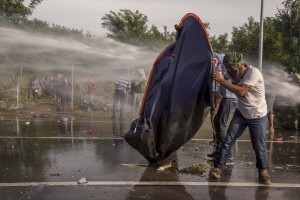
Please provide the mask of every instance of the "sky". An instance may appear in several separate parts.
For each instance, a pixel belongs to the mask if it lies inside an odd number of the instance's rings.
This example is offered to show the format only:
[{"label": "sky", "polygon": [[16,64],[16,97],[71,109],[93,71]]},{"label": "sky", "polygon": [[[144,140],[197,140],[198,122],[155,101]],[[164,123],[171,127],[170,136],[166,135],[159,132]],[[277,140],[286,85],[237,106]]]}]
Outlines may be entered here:
[{"label": "sky", "polygon": [[[121,9],[129,9],[133,11],[137,10],[148,17],[148,29],[153,25],[158,27],[160,31],[163,31],[163,26],[167,26],[170,32],[175,31],[174,25],[180,22],[181,18],[187,13],[193,13],[199,16],[202,21],[210,23],[210,28],[208,31],[210,35],[217,35],[226,33],[230,34],[233,27],[239,27],[248,22],[248,17],[253,16],[255,21],[259,22],[260,18],[261,0],[178,0],[74,0],[43,0],[41,4],[37,6],[32,16],[41,20],[46,21],[50,24],[56,24],[81,30],[85,33],[88,31],[94,35],[99,36],[103,36],[108,32],[101,27],[102,17],[112,11],[117,12]],[[278,10],[283,8],[282,2],[285,0],[263,0],[264,4],[264,17],[274,17]]]}]

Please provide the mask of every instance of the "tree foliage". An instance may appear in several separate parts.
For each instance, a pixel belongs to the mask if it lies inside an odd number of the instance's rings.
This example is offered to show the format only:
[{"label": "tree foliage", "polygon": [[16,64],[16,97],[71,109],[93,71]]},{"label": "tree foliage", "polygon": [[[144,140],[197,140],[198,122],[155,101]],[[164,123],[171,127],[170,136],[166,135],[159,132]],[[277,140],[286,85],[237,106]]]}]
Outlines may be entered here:
[{"label": "tree foliage", "polygon": [[281,60],[283,56],[283,49],[282,36],[281,32],[277,31],[275,26],[275,22],[274,18],[270,18],[268,17],[264,19],[264,32],[263,51],[263,55],[266,59],[274,61],[281,61]]},{"label": "tree foliage", "polygon": [[33,10],[36,6],[42,2],[42,0],[31,0],[27,6],[25,5],[24,0],[0,0],[0,16],[1,16],[12,21],[13,22],[18,24],[19,23],[24,22],[24,20],[27,20],[28,16],[30,16],[32,14]]},{"label": "tree foliage", "polygon": [[161,33],[156,26],[152,25],[149,31],[147,25],[148,21],[147,16],[141,13],[137,10],[133,12],[127,9],[121,9],[118,13],[111,11],[103,16],[101,25],[108,31],[107,36],[116,40],[122,42],[134,45],[147,45],[153,46],[158,44],[162,44],[170,41],[173,35],[168,32],[165,27],[165,32]]},{"label": "tree foliage", "polygon": [[259,27],[259,23],[254,21],[254,20],[253,16],[248,18],[248,23],[246,23],[242,26],[238,28],[237,27],[233,27],[232,36],[232,41],[230,47],[230,49],[234,49],[236,51],[241,52],[248,55],[257,56],[258,54],[258,45]]},{"label": "tree foliage", "polygon": [[[241,27],[238,28],[233,26],[232,39],[230,46],[230,50],[235,51],[241,52],[248,55],[256,57],[258,54],[259,36],[259,32],[260,26],[258,22],[255,22],[253,17],[248,18],[248,23],[246,23]],[[264,36],[263,48],[263,54],[265,59],[276,61],[280,61],[282,54],[282,37],[280,32],[276,28],[274,24],[275,23],[274,18],[268,17],[264,19],[264,31],[263,38]]]},{"label": "tree foliage", "polygon": [[147,24],[148,20],[146,16],[142,14],[138,11],[132,12],[131,10],[127,10],[123,9],[118,13],[111,11],[103,17],[102,18],[103,22],[102,23],[102,27],[108,30],[109,32],[107,35],[108,37],[124,42],[132,44],[138,44],[138,41],[145,37],[145,36],[147,29]]},{"label": "tree foliage", "polygon": [[213,50],[220,52],[227,52],[228,50],[229,41],[228,40],[228,35],[226,32],[225,34],[221,35],[223,34],[218,35],[218,37],[214,35],[215,36],[210,37],[210,41],[213,48]]},{"label": "tree foliage", "polygon": [[287,0],[283,2],[284,8],[279,10],[278,14],[276,16],[276,20],[275,25],[277,29],[282,35],[283,41],[282,39],[284,55],[282,60],[284,64],[289,66],[289,72],[300,72],[300,0]]}]

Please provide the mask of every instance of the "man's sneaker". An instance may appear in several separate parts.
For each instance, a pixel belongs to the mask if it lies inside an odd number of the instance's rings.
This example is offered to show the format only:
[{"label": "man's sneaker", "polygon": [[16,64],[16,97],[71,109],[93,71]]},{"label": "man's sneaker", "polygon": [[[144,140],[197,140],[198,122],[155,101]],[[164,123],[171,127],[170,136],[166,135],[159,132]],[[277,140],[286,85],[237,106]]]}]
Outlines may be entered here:
[{"label": "man's sneaker", "polygon": [[226,163],[226,165],[234,165],[234,158],[233,157],[229,157]]},{"label": "man's sneaker", "polygon": [[218,151],[214,150],[216,151],[211,152],[213,153],[207,154],[208,157],[213,158],[217,157],[218,153]]},{"label": "man's sneaker", "polygon": [[259,182],[262,184],[267,185],[271,185],[271,179],[270,177],[267,169],[260,169],[258,170],[259,176]]},{"label": "man's sneaker", "polygon": [[215,168],[211,169],[210,174],[211,177],[216,179],[220,179],[221,175],[221,170],[219,168],[213,167]]}]

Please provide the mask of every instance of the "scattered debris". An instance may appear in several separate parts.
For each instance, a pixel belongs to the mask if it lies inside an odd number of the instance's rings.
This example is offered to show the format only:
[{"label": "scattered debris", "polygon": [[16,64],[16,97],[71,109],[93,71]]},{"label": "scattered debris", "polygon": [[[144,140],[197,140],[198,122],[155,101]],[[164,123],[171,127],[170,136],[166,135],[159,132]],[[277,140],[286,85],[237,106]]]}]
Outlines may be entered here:
[{"label": "scattered debris", "polygon": [[176,160],[172,160],[172,161],[160,166],[161,167],[159,167],[155,170],[160,172],[165,170],[173,166],[171,165],[174,163],[176,163]]},{"label": "scattered debris", "polygon": [[51,176],[61,176],[63,174],[60,172],[53,172],[55,173],[50,173]]},{"label": "scattered debris", "polygon": [[49,118],[49,116],[47,114],[43,113],[39,116],[42,118]]},{"label": "scattered debris", "polygon": [[206,170],[208,167],[206,163],[201,163],[197,164],[193,164],[192,166],[185,168],[179,171],[182,173],[186,173],[196,175],[202,175],[205,171],[206,173]]},{"label": "scattered debris", "polygon": [[273,168],[275,169],[283,169],[283,167],[277,166],[275,167]]},{"label": "scattered debris", "polygon": [[82,177],[77,183],[81,185],[83,184],[87,184],[88,182],[86,178],[84,177]]},{"label": "scattered debris", "polygon": [[275,140],[277,141],[283,141],[284,140],[283,137],[280,137]]},{"label": "scattered debris", "polygon": [[199,150],[199,148],[197,147],[195,147],[195,151]]},{"label": "scattered debris", "polygon": [[147,167],[150,165],[146,164],[121,164],[121,166],[134,167]]},{"label": "scattered debris", "polygon": [[25,122],[26,125],[30,125],[30,122]]}]

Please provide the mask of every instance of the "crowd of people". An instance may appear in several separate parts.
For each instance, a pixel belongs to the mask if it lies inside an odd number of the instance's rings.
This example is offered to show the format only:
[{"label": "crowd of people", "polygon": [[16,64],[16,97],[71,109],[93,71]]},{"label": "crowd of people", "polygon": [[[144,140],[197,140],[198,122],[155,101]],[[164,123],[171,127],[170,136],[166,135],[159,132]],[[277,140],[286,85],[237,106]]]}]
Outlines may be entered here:
[{"label": "crowd of people", "polygon": [[[56,111],[65,111],[67,102],[71,100],[71,84],[70,79],[66,76],[62,74],[58,74],[55,76],[47,76],[43,79],[39,78],[37,75],[33,75],[30,79],[28,85],[28,96],[30,100],[34,100],[39,98],[46,97],[54,98],[57,103]],[[121,118],[126,104],[130,105],[132,112],[137,113],[141,103],[142,97],[145,88],[146,82],[146,78],[143,70],[139,75],[139,77],[131,80],[127,78],[121,76],[116,80],[114,84],[113,107],[112,106],[113,117],[116,117],[118,110]],[[95,100],[94,102],[96,87],[96,83],[93,78],[90,78],[86,85],[84,94],[83,101],[87,108],[87,112],[92,112],[95,108]]]},{"label": "crowd of people", "polygon": [[136,113],[138,112],[141,104],[142,96],[144,92],[146,85],[146,79],[145,75],[143,71],[139,71],[139,73],[138,78],[132,79],[134,80],[130,80],[125,76],[121,76],[116,80],[115,85],[114,99],[113,106],[113,110],[112,119],[116,118],[117,113],[119,110],[119,115],[121,119],[123,117],[124,109],[126,102],[127,101],[131,108],[131,112]]},{"label": "crowd of people", "polygon": [[55,76],[50,77],[50,79],[47,75],[44,80],[41,79],[35,75],[34,75],[30,78],[28,87],[29,89],[28,93],[29,97],[29,99],[35,99],[39,98],[43,95],[47,97],[52,97],[58,102],[57,109],[59,111],[61,111],[65,109],[66,104],[70,99],[71,84],[69,79],[68,77],[61,74],[58,74]]}]

